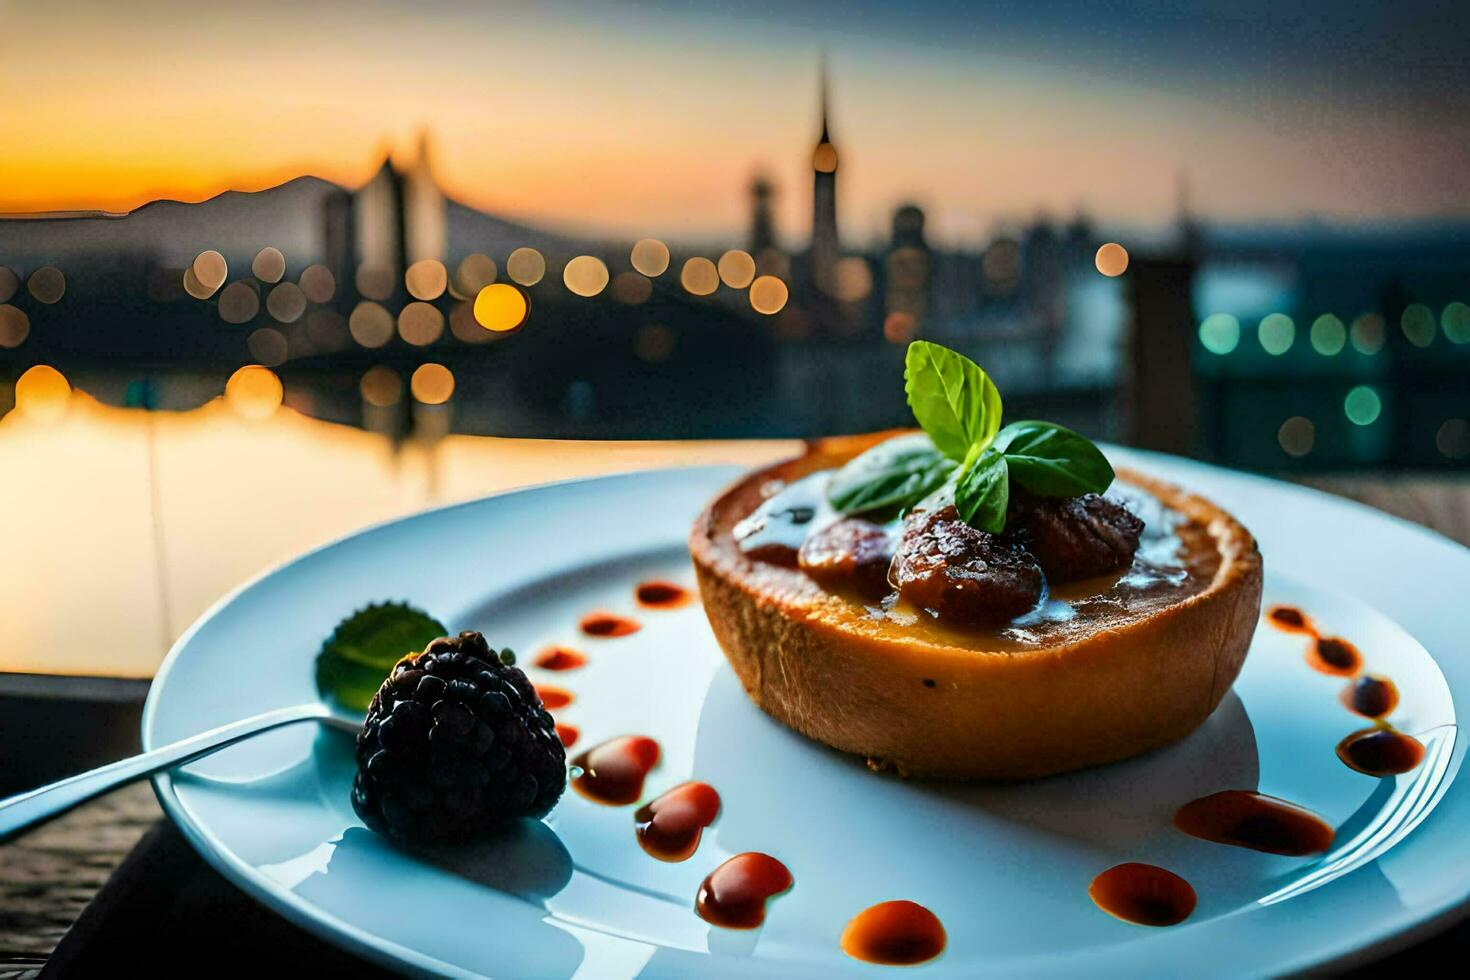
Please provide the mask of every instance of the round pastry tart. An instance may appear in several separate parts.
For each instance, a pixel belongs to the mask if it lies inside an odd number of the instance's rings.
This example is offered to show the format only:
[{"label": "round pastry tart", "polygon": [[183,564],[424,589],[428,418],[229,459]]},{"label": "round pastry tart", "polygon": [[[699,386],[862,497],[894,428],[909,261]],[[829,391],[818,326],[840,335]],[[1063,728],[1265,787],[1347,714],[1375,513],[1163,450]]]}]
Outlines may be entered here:
[{"label": "round pastry tart", "polygon": [[689,544],[703,601],[715,636],[751,699],[768,714],[802,734],[905,775],[963,779],[1028,779],[1127,758],[1183,738],[1213,712],[1240,671],[1260,612],[1262,561],[1252,535],[1219,506],[1140,474],[1107,470],[1108,492],[1041,496],[1026,486],[1056,486],[1034,477],[1029,449],[1009,453],[1011,485],[997,517],[977,521],[964,473],[982,468],[973,459],[948,467],[949,492],[930,489],[939,472],[909,485],[926,496],[904,508],[851,506],[854,459],[875,451],[890,460],[929,443],[924,435],[892,433],[818,440],[801,457],[749,474],[714,500],[696,521]]}]

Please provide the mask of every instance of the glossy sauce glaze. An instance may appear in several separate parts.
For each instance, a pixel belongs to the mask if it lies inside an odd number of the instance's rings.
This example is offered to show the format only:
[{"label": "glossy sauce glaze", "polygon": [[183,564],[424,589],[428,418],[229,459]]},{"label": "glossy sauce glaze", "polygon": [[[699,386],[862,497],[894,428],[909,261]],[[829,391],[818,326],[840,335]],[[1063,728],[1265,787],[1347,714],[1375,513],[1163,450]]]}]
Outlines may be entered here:
[{"label": "glossy sauce glaze", "polygon": [[1141,863],[1124,863],[1109,869],[1096,877],[1089,888],[1089,895],[1099,908],[1117,918],[1134,924],[1159,927],[1178,924],[1188,918],[1196,906],[1197,898],[1195,891],[1185,879],[1165,869]]},{"label": "glossy sauce glaze", "polygon": [[1276,605],[1269,608],[1265,615],[1266,620],[1274,627],[1284,632],[1313,636],[1318,634],[1312,621],[1303,611],[1296,607],[1287,605]]},{"label": "glossy sauce glaze", "polygon": [[657,742],[645,736],[622,736],[598,744],[580,754],[572,760],[571,765],[583,771],[572,779],[572,787],[587,799],[606,805],[619,806],[634,803],[641,797],[645,778],[650,770],[659,763],[661,752]]},{"label": "glossy sauce glaze", "polygon": [[841,948],[854,959],[882,965],[913,965],[933,959],[943,951],[947,942],[947,935],[938,917],[928,909],[911,901],[898,900],[884,902],[867,908],[852,919],[845,928],[841,938]]},{"label": "glossy sauce glaze", "polygon": [[1384,676],[1371,674],[1359,677],[1346,686],[1340,696],[1341,701],[1349,710],[1368,718],[1379,719],[1391,713],[1398,704],[1399,694],[1396,686],[1392,680]]},{"label": "glossy sauce glaze", "polygon": [[578,740],[580,735],[580,731],[576,726],[562,723],[556,723],[555,729],[565,748],[571,748]]},{"label": "glossy sauce glaze", "polygon": [[535,667],[545,670],[558,672],[578,669],[586,665],[587,661],[586,655],[572,648],[561,646],[550,646],[538,653],[532,662]]},{"label": "glossy sauce glaze", "polygon": [[538,684],[533,685],[545,709],[549,710],[556,710],[568,706],[575,700],[575,696],[568,690],[555,686]]},{"label": "glossy sauce glaze", "polygon": [[676,862],[687,860],[698,848],[704,829],[710,826],[718,816],[721,804],[718,792],[705,782],[691,781],[675,787],[639,809],[635,815],[636,836],[640,844],[648,854],[663,861]]},{"label": "glossy sauce glaze", "polygon": [[[947,645],[972,646],[978,633],[984,635],[988,650],[1024,650],[1068,640],[1165,606],[1206,589],[1220,567],[1220,553],[1207,527],[1191,522],[1142,489],[1119,483],[1106,495],[1125,504],[1145,525],[1133,563],[1123,570],[1050,588],[1032,611],[999,627],[955,627],[939,621],[931,612],[902,602],[895,591],[879,602],[855,593],[825,593],[863,608],[869,620],[885,633]],[[834,471],[818,471],[783,486],[774,480],[770,494],[750,515],[735,523],[730,533],[743,554],[753,560],[791,570],[785,574],[801,577],[787,587],[822,590],[797,570],[799,549],[808,536],[840,517],[825,500],[825,488]],[[897,519],[885,526],[895,541],[902,528]]]},{"label": "glossy sauce glaze", "polygon": [[1284,800],[1251,791],[1231,790],[1216,793],[1188,803],[1176,812],[1173,823],[1182,832],[1204,840],[1278,855],[1301,856],[1327,851],[1335,836],[1334,828],[1312,812]]},{"label": "glossy sauce glaze", "polygon": [[791,873],[778,859],[759,852],[746,852],[733,857],[717,867],[701,884],[696,895],[695,910],[700,917],[714,925],[732,929],[755,929],[764,922],[768,900],[790,889],[795,884]]},{"label": "glossy sauce glaze", "polygon": [[1370,776],[1383,777],[1406,773],[1417,767],[1423,759],[1425,748],[1419,740],[1385,725],[1380,725],[1351,733],[1337,745],[1337,756],[1351,769]]},{"label": "glossy sauce glaze", "polygon": [[638,632],[641,628],[641,624],[630,618],[604,612],[592,612],[580,619],[579,628],[585,635],[602,638],[622,637]]},{"label": "glossy sauce glaze", "polygon": [[1306,659],[1311,667],[1319,672],[1335,676],[1350,677],[1356,675],[1363,667],[1363,656],[1355,645],[1339,637],[1319,637],[1307,648]]},{"label": "glossy sauce glaze", "polygon": [[643,607],[653,609],[669,609],[676,608],[689,604],[694,596],[688,590],[672,582],[661,580],[651,580],[639,584],[635,590],[636,601]]}]

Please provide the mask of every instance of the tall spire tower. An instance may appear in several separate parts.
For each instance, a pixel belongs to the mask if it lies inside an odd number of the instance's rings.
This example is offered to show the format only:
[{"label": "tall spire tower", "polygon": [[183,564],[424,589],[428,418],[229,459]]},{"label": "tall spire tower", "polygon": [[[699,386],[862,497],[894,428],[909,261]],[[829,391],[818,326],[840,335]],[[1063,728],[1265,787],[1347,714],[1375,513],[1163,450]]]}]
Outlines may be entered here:
[{"label": "tall spire tower", "polygon": [[836,292],[836,268],[839,255],[836,209],[836,181],[838,165],[838,153],[830,138],[829,122],[827,61],[824,55],[821,63],[820,86],[821,133],[813,154],[812,163],[814,172],[812,237],[810,251],[811,277],[813,285],[828,296]]}]

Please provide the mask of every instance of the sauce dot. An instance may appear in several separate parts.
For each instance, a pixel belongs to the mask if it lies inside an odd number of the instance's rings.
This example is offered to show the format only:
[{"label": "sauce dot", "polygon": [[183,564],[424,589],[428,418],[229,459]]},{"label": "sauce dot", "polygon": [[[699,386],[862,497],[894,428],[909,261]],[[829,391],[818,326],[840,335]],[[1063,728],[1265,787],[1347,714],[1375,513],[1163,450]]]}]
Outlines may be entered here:
[{"label": "sauce dot", "polygon": [[1421,763],[1425,750],[1423,744],[1411,736],[1386,727],[1373,727],[1351,733],[1338,744],[1337,753],[1342,762],[1352,769],[1371,776],[1384,777],[1409,772]]},{"label": "sauce dot", "polygon": [[696,895],[695,910],[700,917],[714,925],[734,929],[755,929],[765,921],[767,901],[772,897],[789,890],[795,881],[786,866],[771,856],[757,852],[746,852],[735,856],[720,865],[703,880]]},{"label": "sauce dot", "polygon": [[1369,718],[1381,718],[1392,712],[1399,702],[1399,693],[1393,681],[1383,675],[1366,675],[1358,678],[1345,687],[1340,697],[1343,703],[1349,710]]},{"label": "sauce dot", "polygon": [[1339,637],[1319,637],[1306,652],[1306,658],[1309,665],[1319,672],[1335,676],[1353,676],[1361,669],[1363,660],[1362,655],[1352,643]]},{"label": "sauce dot", "polygon": [[580,754],[570,763],[583,771],[571,781],[573,788],[586,798],[605,805],[619,806],[633,803],[642,795],[645,776],[658,763],[661,753],[657,742],[645,736],[623,736],[603,742]]},{"label": "sauce dot", "polygon": [[551,646],[539,652],[533,661],[533,665],[541,669],[552,671],[564,671],[578,669],[586,665],[587,661],[586,655],[572,648],[557,646]]},{"label": "sauce dot", "polygon": [[841,937],[841,946],[844,952],[855,959],[883,965],[911,965],[925,962],[939,955],[946,946],[947,936],[940,920],[928,909],[911,901],[897,900],[884,902],[870,907],[861,912],[848,923]]},{"label": "sauce dot", "polygon": [[1275,627],[1285,632],[1312,635],[1316,635],[1316,629],[1309,617],[1297,607],[1285,605],[1276,605],[1269,608],[1266,614],[1267,621]]},{"label": "sauce dot", "polygon": [[1118,919],[1135,924],[1162,927],[1176,924],[1188,918],[1196,906],[1197,898],[1194,890],[1185,879],[1165,869],[1141,863],[1124,863],[1104,871],[1095,878],[1089,888],[1089,895],[1099,908]]},{"label": "sauce dot", "polygon": [[1334,828],[1312,812],[1284,800],[1251,791],[1230,790],[1209,795],[1186,804],[1175,813],[1174,824],[1182,832],[1207,841],[1279,855],[1301,856],[1327,851],[1336,836]]},{"label": "sauce dot", "polygon": [[578,740],[580,733],[579,729],[575,726],[567,724],[558,723],[555,727],[557,733],[563,744],[567,748],[572,747]]},{"label": "sauce dot", "polygon": [[636,834],[640,844],[648,854],[663,861],[676,862],[686,860],[697,850],[704,829],[711,825],[718,815],[721,803],[717,790],[705,783],[693,781],[675,787],[639,809],[635,815]]},{"label": "sauce dot", "polygon": [[579,626],[582,632],[589,636],[606,638],[627,636],[640,630],[642,625],[632,619],[605,612],[595,612],[582,617]]},{"label": "sauce dot", "polygon": [[641,583],[636,587],[636,598],[639,604],[645,607],[665,609],[684,606],[692,600],[692,593],[675,583],[661,580],[654,580]]},{"label": "sauce dot", "polygon": [[536,691],[542,702],[544,708],[548,710],[555,710],[569,705],[576,699],[572,693],[562,688],[548,685],[534,685]]}]

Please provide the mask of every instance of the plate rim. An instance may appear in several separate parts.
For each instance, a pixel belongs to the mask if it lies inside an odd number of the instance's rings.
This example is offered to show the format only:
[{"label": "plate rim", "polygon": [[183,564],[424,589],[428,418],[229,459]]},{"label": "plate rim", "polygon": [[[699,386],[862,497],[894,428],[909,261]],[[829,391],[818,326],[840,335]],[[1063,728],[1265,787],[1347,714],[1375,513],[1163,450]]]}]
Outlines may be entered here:
[{"label": "plate rim", "polygon": [[[172,771],[164,770],[149,777],[162,810],[200,856],[227,880],[298,927],[380,965],[438,975],[475,975],[457,966],[363,930],[269,878],[237,856],[191,816],[176,792]],[[318,554],[387,528],[508,497],[548,490],[632,478],[658,479],[674,472],[731,481],[752,468],[738,464],[700,464],[633,469],[526,485],[397,515],[357,528],[264,568],[217,598],[173,643],[153,676],[141,716],[140,732],[143,751],[153,748],[158,706],[171,670],[203,627],[250,589]],[[1470,878],[1458,887],[1378,920],[1379,926],[1279,962],[1280,973],[1291,974],[1367,962],[1444,930],[1470,917]],[[1108,454],[1157,461],[1165,467],[1213,471],[1263,488],[1354,511],[1437,547],[1459,547],[1457,542],[1436,530],[1349,498],[1252,472],[1221,467],[1192,458],[1104,443]],[[1440,802],[1456,791],[1457,778],[1444,788]],[[1457,795],[1470,793],[1470,788],[1460,787]]]}]

